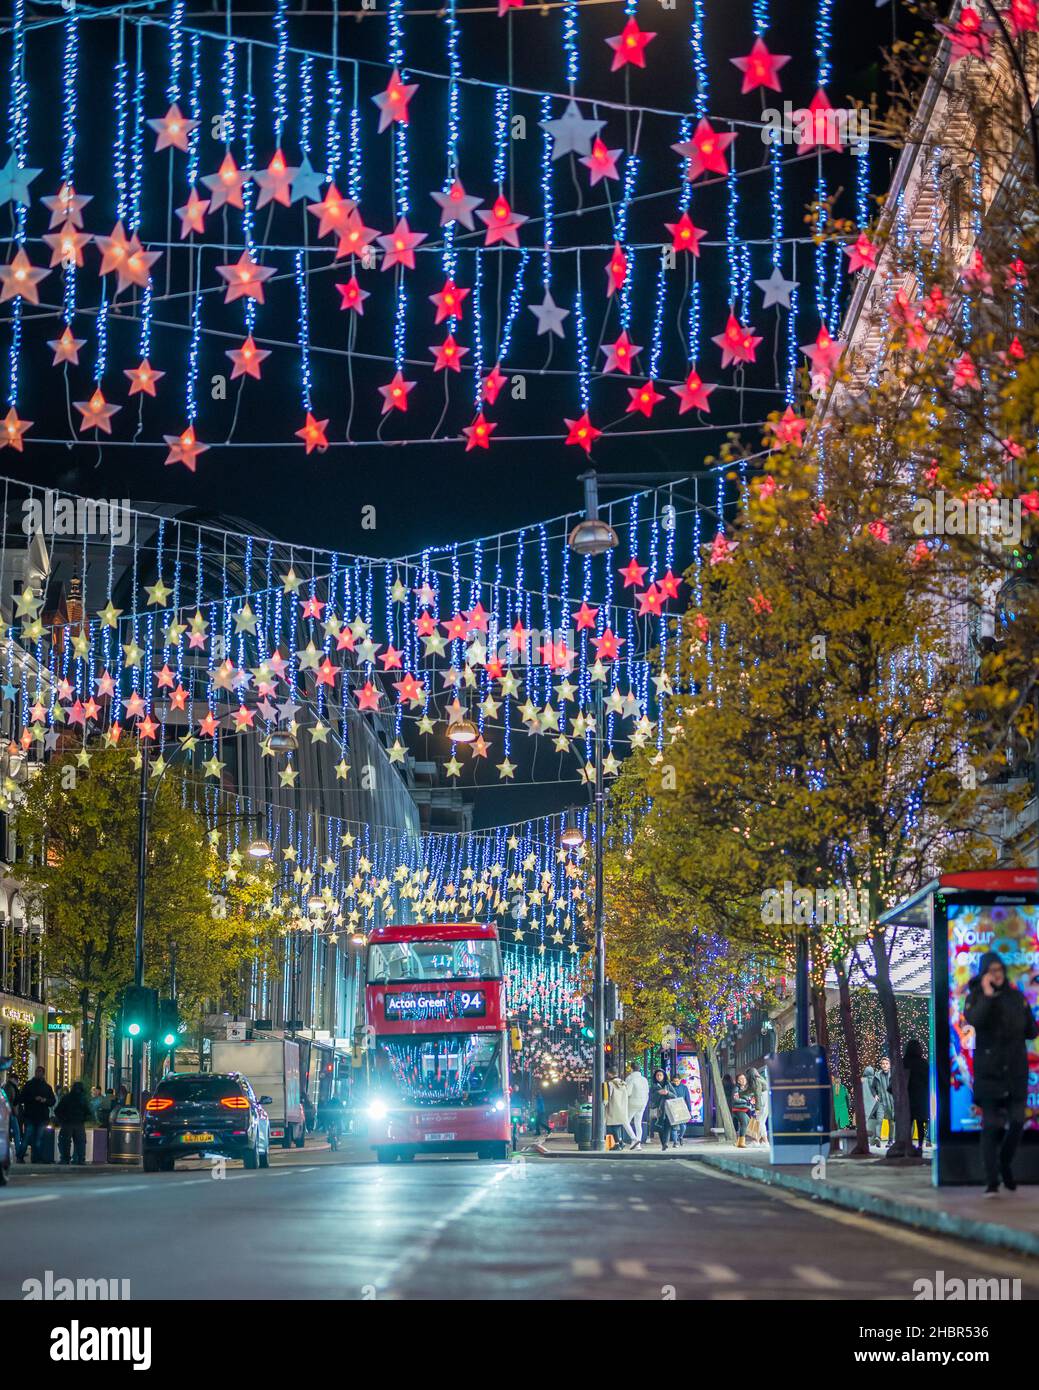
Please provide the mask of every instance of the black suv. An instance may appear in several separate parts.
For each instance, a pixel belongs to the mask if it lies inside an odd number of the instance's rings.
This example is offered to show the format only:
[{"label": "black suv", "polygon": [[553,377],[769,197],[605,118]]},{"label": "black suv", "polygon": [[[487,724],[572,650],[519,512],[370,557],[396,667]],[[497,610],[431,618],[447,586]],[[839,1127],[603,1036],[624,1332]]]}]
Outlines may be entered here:
[{"label": "black suv", "polygon": [[172,1171],[177,1158],[213,1154],[243,1160],[246,1168],[269,1167],[270,1126],[265,1104],[271,1103],[271,1097],[263,1096],[258,1101],[247,1079],[239,1073],[168,1073],[145,1105],[143,1132],[143,1166],[147,1172]]}]

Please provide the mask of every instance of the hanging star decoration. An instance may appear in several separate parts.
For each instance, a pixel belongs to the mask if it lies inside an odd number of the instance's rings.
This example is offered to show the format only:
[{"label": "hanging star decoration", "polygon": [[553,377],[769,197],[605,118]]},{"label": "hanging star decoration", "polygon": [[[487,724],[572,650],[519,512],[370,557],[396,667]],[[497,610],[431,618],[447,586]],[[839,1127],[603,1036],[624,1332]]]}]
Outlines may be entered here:
[{"label": "hanging star decoration", "polygon": [[538,305],[528,305],[528,309],[536,317],[538,326],[537,331],[538,336],[549,333],[563,339],[565,335],[562,325],[564,321],[570,314],[569,310],[557,306],[549,290],[546,286],[542,303]]},{"label": "hanging star decoration", "polygon": [[371,98],[380,111],[378,131],[382,133],[393,123],[409,124],[409,103],[418,88],[417,84],[408,84],[403,82],[399,70],[395,68],[386,89]]},{"label": "hanging star decoration", "polygon": [[47,341],[53,353],[53,360],[52,365],[58,365],[62,363],[69,363],[73,365],[78,365],[79,357],[79,349],[84,346],[85,340],[79,340],[73,336],[71,328],[67,325],[59,339]]},{"label": "hanging star decoration", "polygon": [[260,190],[256,205],[257,211],[273,201],[288,207],[292,202],[292,184],[300,171],[298,167],[288,165],[282,150],[278,148],[266,169],[253,172],[253,178]]},{"label": "hanging star decoration", "polygon": [[174,102],[163,117],[150,119],[146,122],[157,135],[155,147],[156,153],[166,148],[175,148],[187,153],[189,146],[189,135],[198,128],[199,122],[184,117],[178,105]]},{"label": "hanging star decoration", "polygon": [[791,309],[791,293],[798,288],[798,282],[794,280],[786,280],[778,266],[774,266],[769,278],[755,280],[755,284],[763,293],[762,309],[767,309],[775,305]]},{"label": "hanging star decoration", "polygon": [[251,333],[243,342],[239,348],[226,350],[226,354],[233,364],[231,377],[232,381],[244,375],[260,380],[260,368],[263,361],[270,355],[270,351],[257,346]]},{"label": "hanging star decoration", "polygon": [[39,305],[38,284],[51,273],[49,269],[34,267],[29,260],[24,248],[20,247],[10,262],[0,266],[0,302],[20,298],[33,305]]},{"label": "hanging star decoration", "polygon": [[748,55],[729,60],[743,73],[742,95],[759,88],[765,88],[775,91],[781,91],[781,85],[778,78],[778,71],[790,61],[790,55],[772,54],[762,38],[758,35]]},{"label": "hanging star decoration", "polygon": [[129,395],[147,394],[152,397],[156,397],[156,384],[164,377],[165,373],[152,367],[149,361],[146,357],[136,368],[124,369],[124,373],[130,381]]},{"label": "hanging star decoration", "polygon": [[13,152],[0,172],[0,207],[8,201],[27,208],[30,204],[29,186],[42,171],[38,169],[29,168],[20,166]]},{"label": "hanging star decoration", "polygon": [[274,268],[259,265],[253,258],[249,250],[244,250],[236,263],[220,265],[216,267],[218,273],[227,283],[224,302],[229,303],[243,297],[253,299],[261,304],[265,303],[263,284],[275,273]]},{"label": "hanging star decoration", "polygon": [[242,189],[249,179],[249,175],[239,169],[232,155],[228,151],[216,173],[203,176],[201,181],[210,192],[210,211],[215,212],[225,205],[241,210],[244,208]]},{"label": "hanging star decoration", "polygon": [[208,450],[209,446],[198,441],[193,426],[189,427],[179,435],[163,435],[168,448],[168,452],[165,462],[166,466],[182,462],[192,472],[196,471],[197,458],[202,453]]},{"label": "hanging star decoration", "polygon": [[687,178],[691,182],[708,172],[723,175],[728,174],[729,168],[725,152],[736,138],[734,133],[723,134],[715,131],[706,117],[700,120],[690,140],[674,144],[671,148],[688,161]]},{"label": "hanging star decoration", "polygon": [[456,177],[445,191],[432,191],[431,196],[440,208],[440,227],[447,226],[454,222],[458,222],[468,230],[475,230],[473,214],[482,204],[482,198],[467,194],[461,181]]},{"label": "hanging star decoration", "polygon": [[504,194],[499,194],[490,210],[479,210],[477,216],[486,224],[485,245],[492,246],[502,241],[518,249],[518,229],[529,220],[528,216],[514,212]]},{"label": "hanging star decoration", "polygon": [[122,407],[107,403],[99,385],[88,401],[80,401],[74,402],[75,409],[81,413],[82,419],[79,427],[81,432],[96,428],[109,435],[112,431],[112,418]]},{"label": "hanging star decoration", "polygon": [[605,121],[582,117],[576,101],[571,99],[565,109],[563,116],[539,122],[540,128],[550,134],[553,140],[552,161],[557,160],[572,152],[580,156],[589,154],[592,140],[603,128]]},{"label": "hanging star decoration", "polygon": [[614,54],[611,66],[611,73],[629,64],[640,68],[645,68],[645,51],[648,44],[656,37],[656,33],[651,31],[641,31],[633,14],[625,24],[621,34],[606,38],[605,42],[613,49]]},{"label": "hanging star decoration", "polygon": [[679,386],[673,386],[669,388],[679,399],[679,414],[681,415],[694,408],[710,414],[709,397],[716,388],[714,384],[705,384],[694,367],[689,373],[685,381]]}]

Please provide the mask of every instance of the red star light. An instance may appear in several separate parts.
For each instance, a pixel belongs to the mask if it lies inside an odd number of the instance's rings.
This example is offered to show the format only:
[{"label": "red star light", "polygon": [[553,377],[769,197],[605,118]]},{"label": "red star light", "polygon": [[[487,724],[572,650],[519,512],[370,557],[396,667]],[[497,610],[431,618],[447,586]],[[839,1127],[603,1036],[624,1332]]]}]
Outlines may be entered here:
[{"label": "red star light", "polygon": [[460,363],[463,357],[468,353],[469,349],[458,345],[453,336],[449,334],[445,339],[443,343],[431,346],[429,350],[434,356],[434,372],[438,372],[446,368],[460,373],[461,369]]},{"label": "red star light", "polygon": [[146,394],[155,398],[157,382],[164,377],[165,372],[153,368],[148,359],[143,359],[137,368],[123,369],[130,382],[129,395]]},{"label": "red star light", "polygon": [[507,384],[509,378],[500,371],[500,363],[496,363],[491,371],[484,379],[482,387],[483,399],[489,404],[494,404],[503,386]]},{"label": "red star light", "polygon": [[384,131],[395,122],[407,124],[409,119],[408,109],[411,98],[417,90],[417,84],[404,84],[398,69],[394,69],[386,89],[372,98],[380,110],[379,133]]},{"label": "red star light", "polygon": [[700,241],[706,233],[706,229],[699,228],[694,225],[687,212],[684,212],[678,222],[673,224],[669,223],[664,224],[672,236],[672,249],[679,251],[688,251],[695,257],[700,256]]},{"label": "red star light", "polygon": [[250,333],[239,348],[226,350],[226,354],[233,364],[231,379],[233,380],[245,375],[259,380],[261,375],[260,370],[261,364],[270,354],[269,350],[258,348]]},{"label": "red star light", "polygon": [[165,460],[166,466],[181,462],[192,472],[196,471],[197,457],[210,447],[197,441],[193,426],[189,426],[181,435],[163,435],[169,451]]},{"label": "red star light", "polygon": [[730,60],[743,74],[742,95],[761,87],[780,92],[781,88],[777,72],[790,61],[790,55],[771,54],[762,38],[757,37],[749,54],[743,57],[734,58]]},{"label": "red star light", "polygon": [[408,269],[415,269],[415,258],[414,249],[426,238],[426,234],[421,232],[411,232],[406,218],[401,218],[391,234],[378,236],[377,240],[384,250],[384,255],[381,268],[384,272],[399,264]]},{"label": "red star light", "polygon": [[384,415],[394,408],[403,412],[407,412],[407,398],[415,383],[404,379],[401,372],[397,371],[389,384],[378,388],[383,397],[383,405],[381,413]]},{"label": "red star light", "polygon": [[480,210],[477,214],[487,227],[485,245],[490,246],[502,241],[518,249],[518,228],[528,220],[527,216],[513,212],[508,201],[501,193],[490,210]]},{"label": "red star light", "polygon": [[203,176],[202,182],[210,192],[210,211],[215,212],[226,204],[240,210],[244,208],[242,190],[248,179],[248,175],[240,171],[232,155],[227,152],[216,174]]},{"label": "red star light", "polygon": [[626,328],[613,343],[604,345],[599,349],[607,356],[603,368],[604,375],[618,370],[625,374],[630,375],[633,361],[642,350],[641,345],[636,345],[631,342]]},{"label": "red star light", "polygon": [[342,235],[348,215],[356,208],[352,200],[342,198],[334,182],[329,187],[323,200],[310,203],[307,210],[310,214],[319,217],[318,238],[334,233]]},{"label": "red star light", "polygon": [[835,109],[830,102],[825,91],[820,87],[808,108],[802,108],[794,113],[798,122],[798,143],[802,153],[817,147],[841,152],[844,148],[839,136],[839,129]]},{"label": "red star light", "polygon": [[449,278],[439,292],[429,296],[432,303],[436,306],[437,312],[435,322],[438,325],[446,319],[457,317],[461,314],[464,300],[470,292],[469,288],[460,288]]},{"label": "red star light", "polygon": [[79,356],[79,350],[84,344],[85,340],[79,340],[73,337],[70,326],[66,326],[60,339],[47,341],[53,353],[52,366],[67,362],[78,366]]},{"label": "red star light", "polygon": [[624,639],[618,638],[608,626],[600,637],[590,639],[596,650],[597,660],[615,660],[619,655],[620,647],[624,645]]},{"label": "red star light", "polygon": [[714,384],[705,384],[697,371],[693,368],[682,385],[670,387],[671,392],[679,397],[679,414],[681,415],[694,408],[710,414],[709,397],[716,388]]},{"label": "red star light", "polygon": [[367,710],[378,711],[382,693],[368,680],[365,685],[354,691],[359,710]]},{"label": "red star light", "polygon": [[589,170],[591,186],[594,187],[604,178],[619,180],[619,173],[617,167],[617,159],[623,153],[621,149],[609,149],[600,138],[595,137],[590,154],[580,158],[579,162]]},{"label": "red star light", "polygon": [[379,235],[377,230],[366,226],[358,211],[352,210],[347,217],[345,227],[337,247],[336,260],[350,255],[360,255]]},{"label": "red star light", "polygon": [[253,176],[260,189],[260,193],[256,203],[257,210],[261,209],[273,200],[287,207],[291,205],[291,185],[299,171],[298,167],[288,165],[280,148],[272,158],[266,170],[256,172]]},{"label": "red star light", "polygon": [[205,229],[204,222],[205,214],[210,205],[210,200],[199,198],[196,190],[192,188],[187,203],[175,211],[181,222],[180,239],[184,239],[192,233],[202,234]]},{"label": "red star light", "polygon": [[606,38],[605,42],[615,51],[610,71],[615,71],[628,64],[645,69],[645,48],[656,36],[655,32],[641,30],[632,15],[626,22],[620,35]]},{"label": "red star light", "polygon": [[628,267],[627,259],[619,243],[615,242],[613,251],[605,269],[607,277],[607,295],[608,299],[622,287],[627,277]]},{"label": "red star light", "polygon": [[84,265],[83,248],[92,240],[92,236],[76,230],[70,221],[57,233],[46,233],[42,239],[51,249],[50,267],[73,264],[79,269]]},{"label": "red star light", "polygon": [[149,119],[147,123],[157,134],[155,149],[156,154],[165,148],[175,148],[187,153],[189,147],[188,142],[189,135],[198,127],[199,121],[186,119],[181,112],[178,105],[175,103],[169,107],[165,117]]},{"label": "red star light", "polygon": [[854,273],[862,269],[876,269],[876,260],[878,249],[865,233],[860,233],[855,242],[851,245],[844,248],[844,252],[849,258],[848,273]]},{"label": "red star light", "polygon": [[652,381],[641,387],[631,387],[627,388],[631,399],[625,413],[642,413],[646,418],[650,418],[656,405],[665,398],[657,391]]},{"label": "red star light", "polygon": [[107,403],[99,386],[87,402],[74,402],[75,407],[81,414],[82,418],[79,428],[82,433],[95,428],[110,435],[112,431],[111,420],[122,407]]},{"label": "red star light", "polygon": [[328,423],[328,419],[316,420],[312,413],[308,410],[304,425],[295,432],[295,436],[303,440],[307,456],[316,449],[321,452],[325,452],[328,447],[328,441],[325,433]]},{"label": "red star light", "polygon": [[369,293],[361,288],[356,276],[353,276],[348,282],[335,284],[341,298],[340,310],[345,311],[353,311],[360,316],[364,315],[363,302],[369,297]]},{"label": "red star light", "polygon": [[789,405],[778,421],[769,422],[769,427],[774,433],[776,446],[793,445],[798,448],[803,447],[803,435],[808,422],[797,415]]},{"label": "red star light", "polygon": [[637,558],[632,557],[627,566],[618,571],[624,579],[624,588],[632,587],[639,588],[642,584],[644,575],[648,571],[648,567],[638,566]]},{"label": "red star light", "polygon": [[728,163],[724,152],[736,138],[734,133],[723,134],[716,132],[707,119],[703,118],[699,122],[690,141],[672,145],[672,149],[688,160],[687,178],[692,181],[708,172],[724,175],[728,173]]},{"label": "red star light", "polygon": [[712,341],[721,348],[723,356],[722,367],[726,368],[733,362],[754,363],[756,349],[763,339],[753,334],[752,330],[740,324],[737,318],[731,312],[724,333],[712,337]]},{"label": "red star light", "polygon": [[477,415],[471,425],[464,427],[462,432],[466,438],[466,453],[475,448],[489,449],[490,434],[497,428],[497,422],[488,422],[481,410]]},{"label": "red star light", "polygon": [[587,410],[576,420],[566,418],[565,422],[568,432],[565,442],[569,445],[576,445],[584,449],[586,454],[590,454],[592,444],[603,432],[592,425]]},{"label": "red star light", "polygon": [[225,295],[225,303],[229,303],[243,297],[252,298],[262,305],[265,301],[263,285],[275,272],[273,267],[264,267],[255,262],[248,251],[243,251],[236,263],[217,266],[218,274],[228,283]]}]

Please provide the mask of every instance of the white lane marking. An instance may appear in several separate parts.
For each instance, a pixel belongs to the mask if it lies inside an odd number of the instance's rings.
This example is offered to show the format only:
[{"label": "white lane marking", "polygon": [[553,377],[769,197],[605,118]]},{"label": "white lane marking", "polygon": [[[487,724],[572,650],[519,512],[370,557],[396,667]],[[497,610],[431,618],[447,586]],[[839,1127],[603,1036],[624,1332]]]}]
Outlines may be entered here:
[{"label": "white lane marking", "polygon": [[710,1283],[732,1283],[739,1282],[739,1275],[728,1266],[720,1264],[705,1263],[700,1266],[704,1277]]},{"label": "white lane marking", "polygon": [[700,1208],[695,1205],[679,1203],[679,1209],[686,1214],[700,1214]]},{"label": "white lane marking", "polygon": [[791,1269],[798,1279],[814,1288],[821,1289],[836,1289],[845,1287],[843,1281],[814,1266],[807,1266],[793,1265]]},{"label": "white lane marking", "polygon": [[594,1258],[576,1258],[571,1261],[571,1273],[578,1278],[602,1278],[603,1270],[602,1262]]},{"label": "white lane marking", "polygon": [[623,1278],[633,1280],[645,1280],[651,1278],[643,1261],[634,1259],[622,1259],[614,1262],[614,1269],[617,1275]]},{"label": "white lane marking", "polygon": [[14,1206],[18,1206],[42,1202],[47,1202],[59,1199],[59,1194],[47,1194],[43,1195],[11,1198],[7,1197],[0,1198],[0,1214]]}]

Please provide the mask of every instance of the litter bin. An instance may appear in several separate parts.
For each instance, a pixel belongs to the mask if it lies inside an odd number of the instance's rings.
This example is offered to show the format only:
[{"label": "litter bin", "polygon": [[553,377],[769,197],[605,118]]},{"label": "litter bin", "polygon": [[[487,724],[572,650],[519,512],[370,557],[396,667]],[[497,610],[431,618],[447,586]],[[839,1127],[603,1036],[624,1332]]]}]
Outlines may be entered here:
[{"label": "litter bin", "polygon": [[136,1107],[120,1107],[113,1112],[109,1123],[108,1136],[108,1162],[115,1165],[138,1166],[142,1163],[143,1133],[140,1112]]},{"label": "litter bin", "polygon": [[575,1113],[571,1111],[570,1124],[570,1131],[576,1140],[579,1150],[586,1151],[592,1149],[592,1117],[590,1108],[586,1111],[582,1110]]}]

